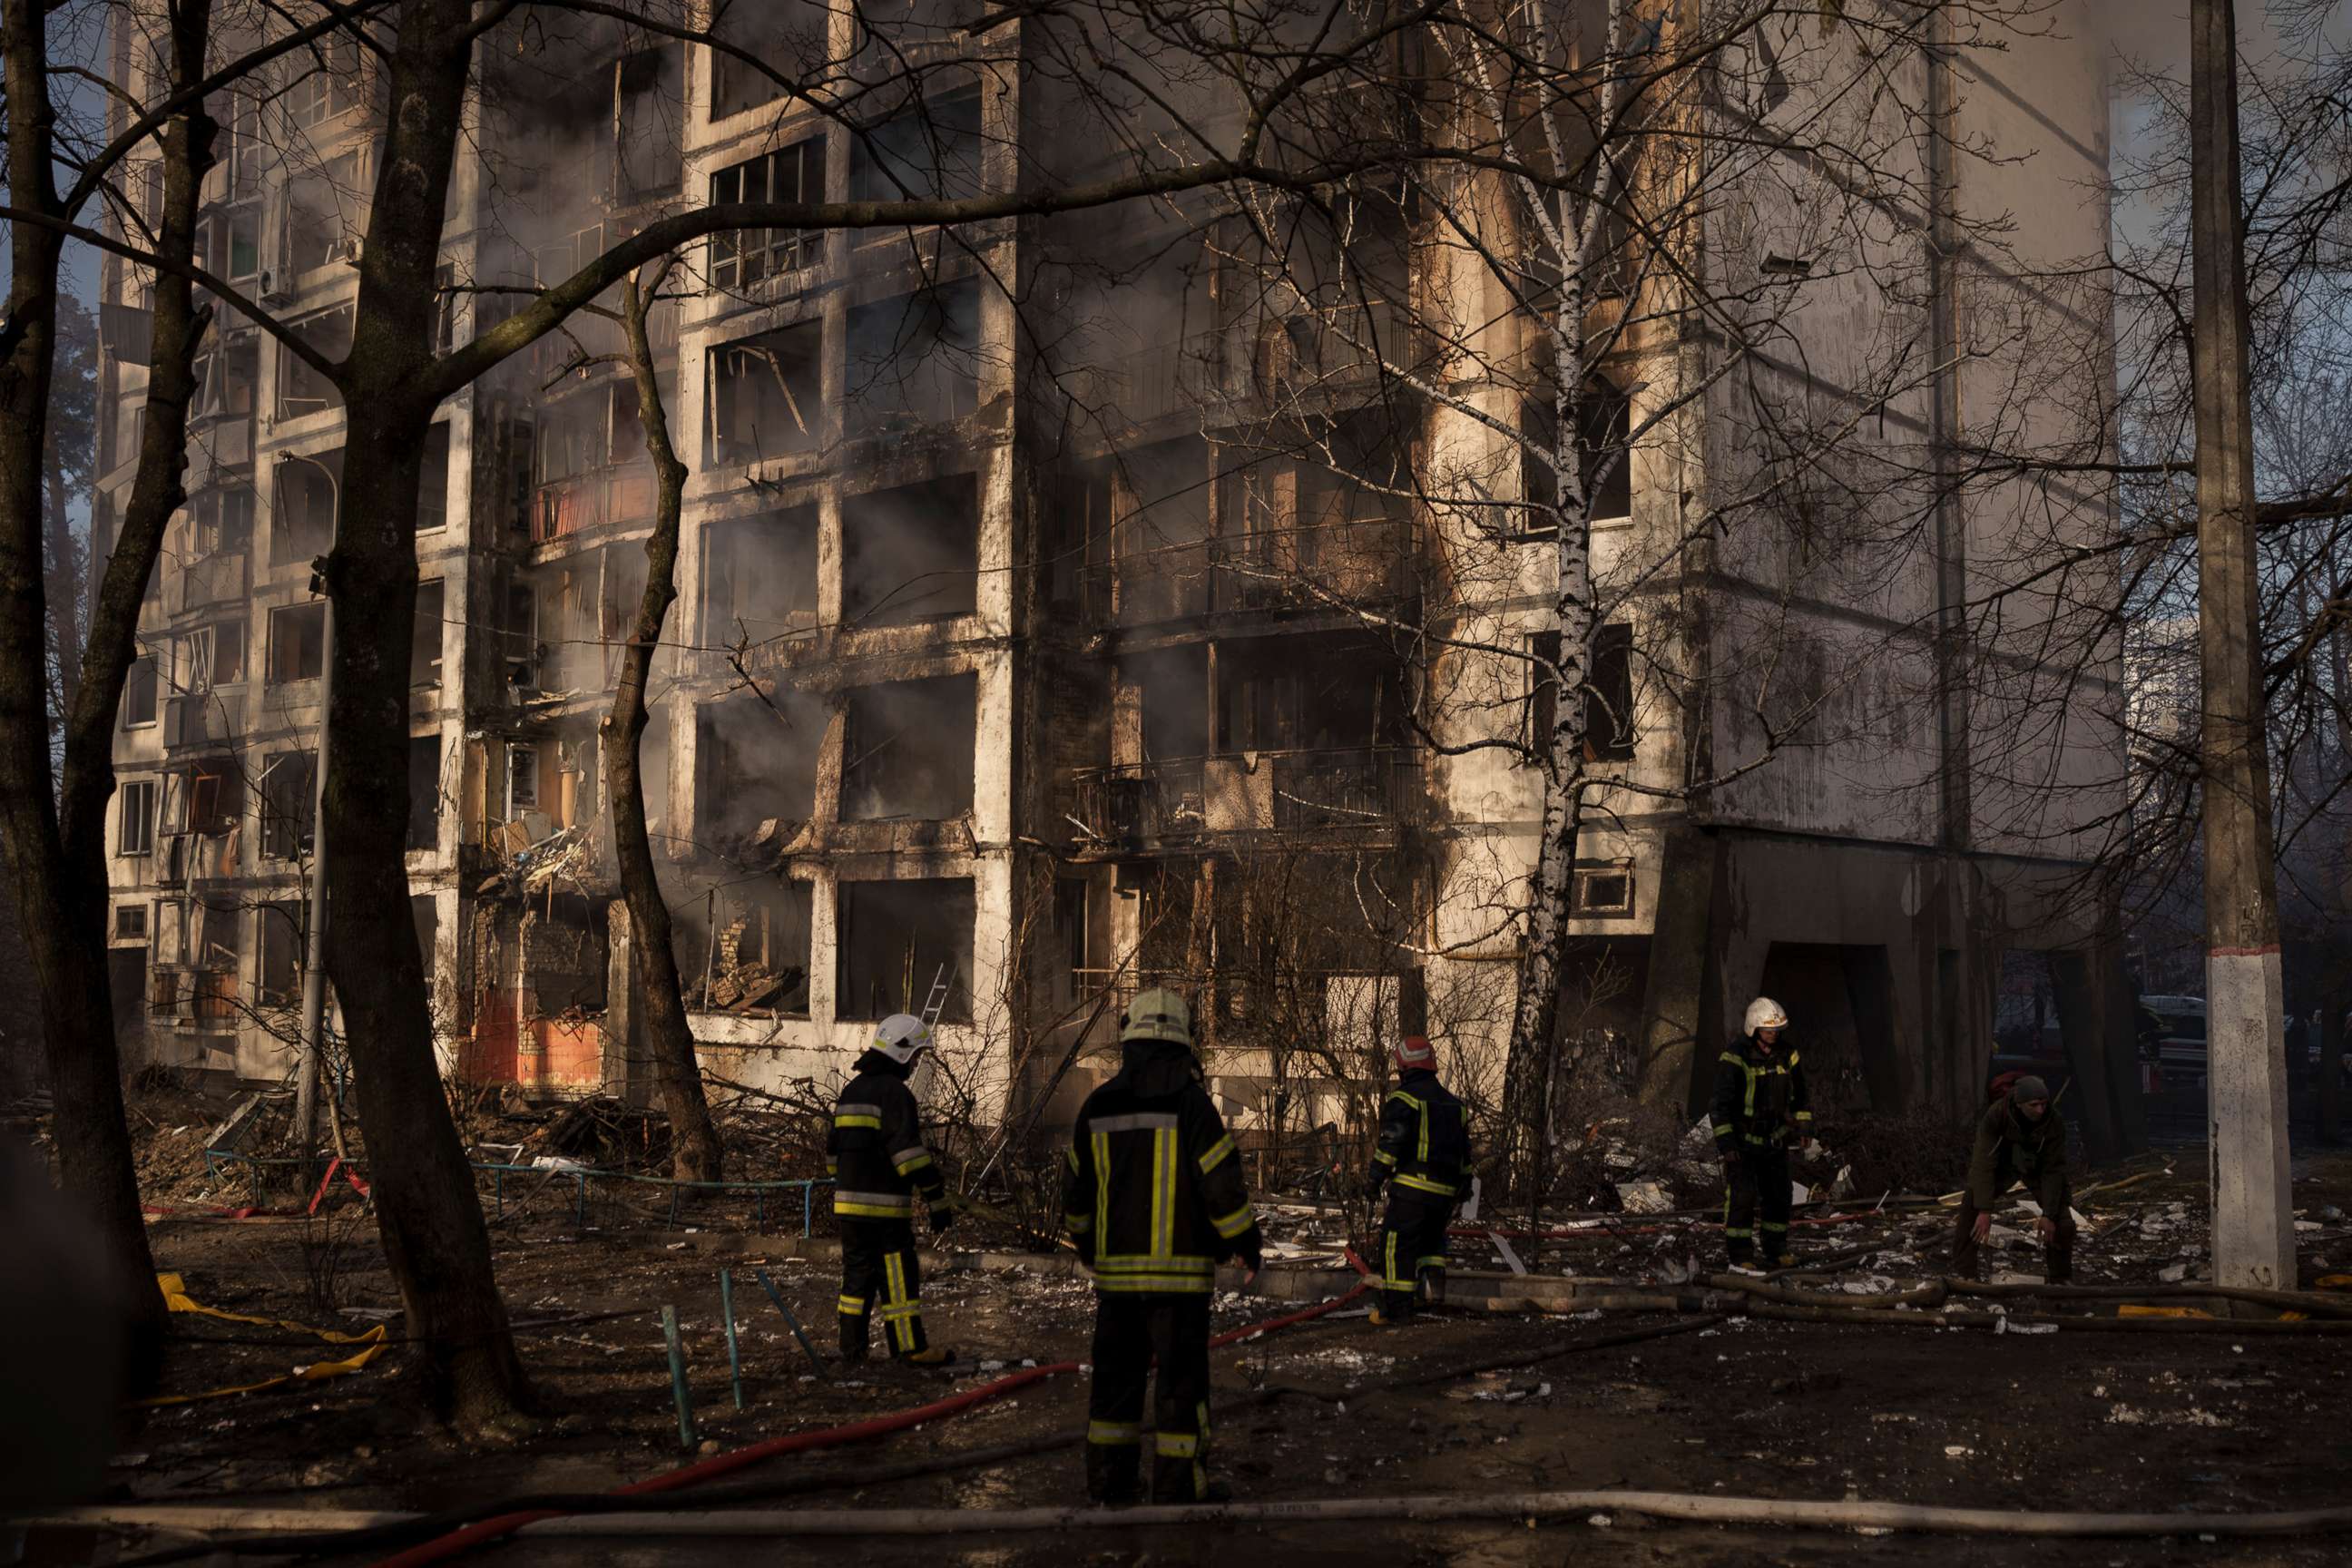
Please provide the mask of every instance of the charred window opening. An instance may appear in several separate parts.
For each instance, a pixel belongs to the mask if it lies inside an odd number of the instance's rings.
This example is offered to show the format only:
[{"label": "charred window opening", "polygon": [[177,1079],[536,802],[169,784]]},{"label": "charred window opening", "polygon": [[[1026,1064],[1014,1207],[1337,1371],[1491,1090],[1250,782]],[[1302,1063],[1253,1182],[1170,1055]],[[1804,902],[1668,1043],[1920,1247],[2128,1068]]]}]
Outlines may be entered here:
[{"label": "charred window opening", "polygon": [[[758,1016],[806,1016],[809,1009],[809,973],[813,932],[811,885],[804,882],[755,879],[719,889],[709,901],[682,912],[680,970],[691,1008]],[[700,929],[705,919],[716,922],[711,931]]]},{"label": "charred window opening", "polygon": [[535,589],[527,582],[509,583],[506,587],[499,640],[506,683],[511,693],[519,694],[535,690],[539,684],[538,602]]},{"label": "charred window opening", "polygon": [[981,103],[978,85],[974,82],[932,98],[857,133],[852,146],[849,199],[855,201],[963,200],[980,194],[983,149],[981,133]]},{"label": "charred window opening", "polygon": [[258,912],[260,959],[256,1004],[264,1008],[289,1009],[299,1002],[305,942],[302,905],[291,902],[273,902],[263,905]]},{"label": "charred window opening", "polygon": [[1113,569],[1090,574],[1090,595],[1096,613],[1132,624],[1203,614],[1209,604],[1212,480],[1208,447],[1198,437],[1158,444],[1118,455],[1109,501],[1112,521],[1108,550]]},{"label": "charred window opening", "polygon": [[[245,809],[245,774],[227,759],[211,759],[167,775],[162,811],[163,831],[168,835],[192,834],[215,837],[228,834],[236,827]],[[199,869],[202,875],[221,874],[209,867]]]},{"label": "charred window opening", "polygon": [[969,813],[973,804],[976,727],[976,679],[970,674],[856,688],[847,694],[841,816],[844,821],[947,820]]},{"label": "charred window opening", "polygon": [[446,612],[446,588],[443,580],[436,579],[419,583],[417,590],[411,658],[411,686],[415,689],[435,689],[441,685]]},{"label": "charred window opening", "polygon": [[436,967],[438,925],[438,906],[436,899],[429,894],[412,896],[410,901],[413,924],[420,953],[423,977],[428,985],[432,983]]},{"label": "charred window opening", "polygon": [[[242,554],[251,544],[255,499],[250,489],[238,485],[205,490],[190,503],[187,525],[187,563],[192,567],[217,557]],[[200,590],[195,584],[184,584],[184,602],[190,605],[205,601],[188,596],[199,592],[229,595],[229,584],[223,581],[205,583]],[[236,591],[242,592],[241,576]]]},{"label": "charred window opening", "polygon": [[173,639],[173,687],[176,695],[194,695],[208,692],[221,685],[236,685],[244,679],[246,623],[240,618],[193,628]]},{"label": "charred window opening", "polygon": [[[1585,696],[1585,731],[1582,750],[1585,762],[1622,762],[1633,757],[1637,734],[1633,704],[1633,628],[1629,623],[1612,622],[1596,628]],[[1560,655],[1560,637],[1557,632],[1542,632],[1530,637],[1530,684],[1525,740],[1529,748],[1539,755],[1548,748],[1557,718],[1558,684],[1551,673]]]},{"label": "charred window opening", "polygon": [[521,927],[522,966],[530,996],[525,1011],[526,1018],[562,1020],[581,1013],[601,1012],[606,1005],[607,944],[603,922],[585,898],[556,892],[539,901],[524,915]]},{"label": "charred window opening", "polygon": [[[710,182],[710,205],[822,202],[824,191],[824,141],[817,136],[713,173]],[[822,234],[782,226],[719,232],[709,240],[709,272],[713,287],[736,290],[767,279],[811,266],[821,258]]]},{"label": "charred window opening", "polygon": [[977,283],[967,279],[855,308],[848,313],[845,404],[851,433],[868,433],[961,419],[975,412],[978,403],[980,295]]},{"label": "charred window opening", "polygon": [[155,725],[159,721],[160,681],[157,658],[149,657],[134,660],[128,668],[121,703],[121,725],[126,731]]},{"label": "charred window opening", "polygon": [[[1629,399],[1604,379],[1590,378],[1579,404],[1580,433],[1576,454],[1586,483],[1591,521],[1605,521],[1629,518],[1632,505]],[[1528,510],[1522,531],[1531,537],[1543,537],[1556,529],[1562,497],[1558,466],[1549,455],[1557,450],[1559,424],[1555,406],[1548,395],[1522,399],[1520,429],[1525,442],[1520,461],[1522,493]]]},{"label": "charred window opening", "polygon": [[273,610],[269,622],[268,679],[272,685],[318,679],[323,672],[326,605],[321,601]]},{"label": "charred window opening", "polygon": [[442,802],[440,781],[441,734],[437,731],[410,738],[407,773],[409,802],[404,848],[428,851],[437,847],[439,817]]},{"label": "charred window opening", "polygon": [[1206,649],[1193,646],[1142,654],[1132,662],[1133,676],[1140,689],[1141,738],[1144,761],[1152,762],[1197,758],[1209,753],[1209,684]]},{"label": "charred window opening", "polygon": [[677,190],[682,178],[683,47],[673,44],[624,55],[615,67],[614,134],[616,145],[616,200],[626,204],[645,201]]},{"label": "charred window opening", "polygon": [[314,560],[331,551],[334,539],[343,456],[339,449],[315,457],[281,458],[278,465],[274,492],[270,557],[272,563],[280,565]]},{"label": "charred window opening", "polygon": [[752,464],[770,458],[814,449],[821,437],[821,323],[812,321],[714,348],[710,354],[708,463],[714,465]]},{"label": "charred window opening", "polygon": [[[786,94],[782,82],[803,82],[824,66],[829,55],[829,12],[821,0],[764,0],[759,6],[738,5],[723,8],[713,23],[715,35],[734,49],[710,48],[710,118],[722,119],[775,101]],[[763,70],[734,51],[749,55],[770,68]]]},{"label": "charred window opening", "polygon": [[704,529],[702,640],[707,647],[758,646],[815,628],[818,521],[814,506],[712,522]]},{"label": "charred window opening", "polygon": [[968,878],[841,882],[837,893],[839,947],[837,1015],[844,1019],[877,1019],[898,1011],[921,1012],[937,984],[947,988],[939,1016],[942,1021],[962,1023],[972,1019],[971,980],[975,903],[973,884]]},{"label": "charred window opening", "polygon": [[315,752],[299,752],[276,755],[264,762],[259,788],[261,851],[265,858],[292,860],[306,853],[310,847],[316,786]]},{"label": "charred window opening", "polygon": [[971,613],[976,606],[978,566],[978,488],[976,476],[968,474],[845,498],[842,510],[844,616],[853,624],[901,625]]},{"label": "charred window opening", "polygon": [[430,426],[421,457],[416,526],[420,532],[444,528],[447,522],[451,432],[450,422],[441,421]]},{"label": "charred window opening", "polygon": [[[280,345],[277,416],[286,420],[324,411],[340,404],[340,395],[330,381],[298,355]],[[351,352],[354,312],[345,306],[291,324],[292,332],[331,363],[340,363]]]},{"label": "charred window opening", "polygon": [[789,843],[797,825],[814,816],[818,761],[826,731],[827,715],[821,700],[803,692],[780,688],[764,695],[746,694],[703,705],[697,712],[698,823],[702,837],[724,843],[753,838],[780,850]]},{"label": "charred window opening", "polygon": [[1302,639],[1284,638],[1221,644],[1217,651],[1218,711],[1215,750],[1221,753],[1403,747],[1411,743],[1412,732],[1405,710],[1403,673],[1391,656],[1374,644],[1343,637],[1303,645]]}]

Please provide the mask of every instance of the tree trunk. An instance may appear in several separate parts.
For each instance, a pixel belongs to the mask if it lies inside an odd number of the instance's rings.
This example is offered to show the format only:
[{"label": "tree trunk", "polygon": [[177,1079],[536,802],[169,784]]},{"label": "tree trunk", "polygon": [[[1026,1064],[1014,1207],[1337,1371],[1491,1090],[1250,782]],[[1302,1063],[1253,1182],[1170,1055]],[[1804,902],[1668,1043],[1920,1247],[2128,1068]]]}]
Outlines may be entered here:
[{"label": "tree trunk", "polygon": [[2239,152],[2234,6],[2231,0],[2195,0],[2191,16],[2193,347],[2202,691],[2201,780],[2204,842],[2214,1260],[2217,1283],[2263,1288],[2292,1286],[2295,1277],[2289,1197],[2282,973],[2265,715],[2259,650],[2259,585],[2253,537],[2254,475]]},{"label": "tree trunk", "polygon": [[610,710],[603,721],[606,790],[619,872],[632,928],[644,1026],[660,1098],[671,1127],[673,1176],[681,1181],[714,1182],[722,1179],[723,1149],[710,1117],[682,993],[670,922],[649,842],[640,763],[640,741],[648,721],[645,692],[675,593],[686,468],[677,455],[658,385],[646,330],[646,313],[670,268],[655,268],[650,284],[633,274],[624,284],[627,356],[638,394],[641,427],[658,479],[655,528],[646,542],[647,576]]},{"label": "tree trunk", "polygon": [[[54,230],[14,224],[8,353],[0,374],[0,826],[38,985],[52,1100],[57,1168],[68,1198],[82,1207],[107,1250],[133,1328],[134,1383],[146,1384],[159,1362],[163,1315],[143,1222],[123,1104],[107,958],[106,816],[114,784],[111,752],[115,716],[134,647],[138,615],[170,514],[182,503],[193,354],[203,330],[185,279],[161,274],[155,289],[147,413],[131,501],[90,608],[87,647],[58,649],[80,667],[57,672],[71,690],[62,712],[61,777],[51,779],[50,636],[45,578],[47,424],[57,341],[57,287],[62,243]],[[7,152],[12,198],[35,210],[57,215],[43,10],[22,0],[0,3],[0,47],[12,111]],[[184,264],[192,256],[200,184],[210,161],[214,126],[200,109],[170,121],[161,140],[165,177],[159,255]],[[187,0],[171,13],[174,88],[201,78],[209,34],[209,0]]]},{"label": "tree trunk", "polygon": [[471,0],[411,0],[401,7],[390,72],[386,146],[364,239],[352,351],[340,379],[349,424],[336,541],[324,570],[336,623],[325,800],[328,968],[346,1021],[360,1121],[373,1173],[380,1234],[406,1310],[408,1333],[425,1345],[426,1394],[437,1411],[467,1431],[506,1425],[530,1396],[496,1282],[479,1198],[444,1095],[404,866],[410,661],[417,582],[415,537],[422,453],[437,401],[430,379],[440,233],[473,48]]}]

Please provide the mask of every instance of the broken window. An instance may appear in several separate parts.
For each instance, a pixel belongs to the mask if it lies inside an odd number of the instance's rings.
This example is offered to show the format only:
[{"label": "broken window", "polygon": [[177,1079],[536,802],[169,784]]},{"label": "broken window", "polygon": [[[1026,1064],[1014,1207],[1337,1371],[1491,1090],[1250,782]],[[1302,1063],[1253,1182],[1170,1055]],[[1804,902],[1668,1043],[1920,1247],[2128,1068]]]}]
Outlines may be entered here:
[{"label": "broken window", "polygon": [[207,490],[192,503],[190,517],[190,565],[218,556],[243,553],[250,545],[255,500],[252,491],[242,485]]},{"label": "broken window", "polygon": [[404,846],[407,850],[433,850],[437,847],[439,816],[442,801],[440,783],[441,734],[436,731],[410,738],[408,765],[409,803]]},{"label": "broken window", "polygon": [[416,689],[434,689],[441,685],[446,609],[446,590],[444,581],[436,579],[419,583],[415,603],[411,664],[411,686]]},{"label": "broken window", "polygon": [[[713,173],[710,183],[710,205],[819,202],[824,199],[824,142],[817,136]],[[709,241],[709,277],[714,287],[735,290],[771,277],[813,265],[821,256],[821,233],[783,227],[761,227],[716,233]]]},{"label": "broken window", "polygon": [[153,780],[125,781],[120,787],[119,822],[116,854],[127,857],[142,857],[152,854],[157,786]]},{"label": "broken window", "polygon": [[982,187],[981,100],[978,84],[972,83],[934,98],[856,133],[850,156],[849,199],[853,201],[963,200],[978,195]]},{"label": "broken window", "polygon": [[193,960],[199,972],[194,977],[194,1009],[198,1019],[220,1021],[236,1017],[241,938],[242,910],[235,901],[204,901],[195,906],[197,948]]},{"label": "broken window", "polygon": [[539,659],[537,596],[529,583],[509,583],[506,591],[502,644],[506,683],[511,691],[520,692],[537,689]]},{"label": "broken window", "polygon": [[857,688],[847,693],[841,811],[843,821],[948,820],[968,813],[973,805],[976,723],[976,679],[968,674]]},{"label": "broken window", "polygon": [[333,545],[342,461],[340,448],[316,457],[281,458],[276,469],[271,549],[272,564],[283,564],[313,560],[328,552]]},{"label": "broken window", "polygon": [[980,292],[977,283],[967,279],[858,307],[848,312],[845,405],[853,434],[953,420],[971,415],[978,404]]},{"label": "broken window", "polygon": [[711,351],[707,425],[710,432],[707,461],[716,465],[751,464],[772,457],[814,449],[822,430],[821,385],[822,323],[811,321],[723,345]]},{"label": "broken window", "polygon": [[971,613],[976,605],[979,526],[977,477],[967,474],[845,498],[842,505],[843,615],[853,625],[900,625]]},{"label": "broken window", "polygon": [[838,929],[837,1016],[846,1019],[877,1019],[896,1012],[928,1013],[932,996],[939,993],[938,1017],[958,1023],[971,1021],[971,959],[975,900],[972,882],[968,878],[840,882],[837,892]]},{"label": "broken window", "polygon": [[323,673],[326,605],[321,600],[274,610],[270,616],[268,679],[273,685],[317,679]]},{"label": "broken window", "polygon": [[260,963],[257,988],[257,1005],[265,1007],[285,1008],[294,1006],[300,999],[304,950],[303,906],[294,902],[264,903],[259,911]]},{"label": "broken window", "polygon": [[540,800],[540,755],[536,747],[526,745],[509,745],[507,750],[506,819],[509,821],[519,820],[527,813],[537,812]]},{"label": "broken window", "polygon": [[[822,0],[766,0],[758,5],[737,5],[722,8],[712,24],[717,36],[734,48],[710,48],[710,117],[718,121],[772,102],[786,95],[783,82],[805,82],[824,68],[829,55],[829,11]],[[769,68],[764,69],[743,58],[747,54]]]},{"label": "broken window", "polygon": [[816,772],[827,726],[827,714],[820,699],[783,687],[763,693],[747,693],[701,706],[697,711],[698,825],[702,837],[730,842],[752,837],[781,850],[814,811]]},{"label": "broken window", "polygon": [[[288,419],[325,411],[340,403],[340,395],[331,380],[281,343],[277,417]],[[339,363],[351,353],[353,315],[351,306],[332,310],[291,324],[292,332],[331,363]]]},{"label": "broken window", "polygon": [[255,411],[259,351],[257,340],[249,333],[200,355],[194,363],[196,399],[193,412],[199,416],[229,418],[249,416]]},{"label": "broken window", "polygon": [[196,239],[196,260],[209,271],[233,283],[245,283],[259,276],[262,214],[258,205],[250,204],[215,213],[199,223]]},{"label": "broken window", "polygon": [[[1597,376],[1588,381],[1578,409],[1581,435],[1576,449],[1588,489],[1590,520],[1600,521],[1629,517],[1631,510],[1630,401],[1612,385]],[[1522,494],[1528,509],[1523,531],[1531,537],[1547,536],[1557,526],[1557,510],[1563,499],[1555,459],[1559,419],[1549,394],[1521,400],[1521,467]]]},{"label": "broken window", "polygon": [[152,726],[158,722],[159,695],[159,677],[157,661],[152,656],[134,660],[128,668],[121,701],[121,725],[126,730]]},{"label": "broken window", "polygon": [[615,199],[626,205],[676,191],[682,176],[681,140],[683,46],[666,44],[623,56],[615,68],[614,134],[617,147]]},{"label": "broken window", "polygon": [[1404,710],[1402,672],[1391,658],[1364,641],[1346,637],[1307,642],[1283,637],[1219,645],[1217,666],[1218,695],[1216,749],[1219,752],[1319,751],[1397,747],[1408,744],[1412,735]]},{"label": "broken window", "polygon": [[367,88],[362,45],[352,35],[335,31],[312,41],[296,59],[299,75],[289,84],[282,101],[291,125],[303,130],[315,129],[361,106],[365,101]]},{"label": "broken window", "polygon": [[809,1007],[809,969],[812,942],[812,889],[809,883],[785,879],[753,879],[727,885],[698,912],[715,921],[715,930],[703,935],[707,945],[699,959],[689,953],[681,959],[682,979],[688,988],[688,1005],[700,1010],[805,1017]]},{"label": "broken window", "polygon": [[213,625],[194,628],[174,640],[175,691],[184,694],[203,694],[221,685],[234,685],[243,680],[246,626],[243,620],[226,620]]},{"label": "broken window", "polygon": [[758,646],[783,637],[813,629],[815,626],[818,525],[815,508],[802,507],[784,511],[713,521],[703,530],[702,640],[709,647]]},{"label": "broken window", "polygon": [[[224,835],[236,827],[244,809],[244,774],[225,760],[196,764],[184,775],[184,825],[187,832],[202,835]],[[167,800],[165,814],[168,818],[176,816]]]},{"label": "broken window", "polygon": [[443,528],[447,521],[451,426],[448,421],[439,421],[430,426],[421,458],[416,526],[419,532]]},{"label": "broken window", "polygon": [[[1633,756],[1636,735],[1633,705],[1632,671],[1632,626],[1614,621],[1596,628],[1585,695],[1584,761],[1624,761]],[[1530,679],[1526,734],[1527,743],[1539,753],[1547,747],[1557,719],[1558,684],[1551,673],[1559,657],[1560,638],[1558,632],[1542,632],[1528,637]]]},{"label": "broken window", "polygon": [[333,158],[287,181],[282,264],[289,278],[341,262],[356,262],[365,222],[370,186],[367,157],[362,150]]},{"label": "broken window", "polygon": [[281,753],[265,761],[259,782],[261,852],[266,858],[295,859],[307,851],[310,845],[316,790],[315,753],[308,752]]}]

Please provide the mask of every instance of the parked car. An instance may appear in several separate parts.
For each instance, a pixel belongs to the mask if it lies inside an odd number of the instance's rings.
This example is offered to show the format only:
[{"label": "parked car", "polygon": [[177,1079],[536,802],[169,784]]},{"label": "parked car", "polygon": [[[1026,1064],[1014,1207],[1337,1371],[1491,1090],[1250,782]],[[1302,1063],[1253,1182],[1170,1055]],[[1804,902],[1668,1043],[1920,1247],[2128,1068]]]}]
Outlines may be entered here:
[{"label": "parked car", "polygon": [[2164,1087],[2178,1088],[2201,1086],[2206,1079],[2208,1064],[2207,1006],[2204,997],[2149,994],[2140,997],[2138,1029],[2144,1055],[2152,1042],[2155,1048],[2155,1061],[2160,1069]]}]

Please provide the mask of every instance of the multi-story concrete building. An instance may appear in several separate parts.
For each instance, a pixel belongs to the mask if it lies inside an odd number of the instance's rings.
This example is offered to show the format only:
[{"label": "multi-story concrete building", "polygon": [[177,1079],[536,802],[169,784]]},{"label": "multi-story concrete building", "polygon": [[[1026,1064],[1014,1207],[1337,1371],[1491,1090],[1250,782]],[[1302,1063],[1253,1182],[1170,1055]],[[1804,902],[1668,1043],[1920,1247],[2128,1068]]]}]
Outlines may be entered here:
[{"label": "multi-story concrete building", "polygon": [[[1236,279],[1232,220],[1192,228],[1187,264],[1167,263],[1169,226],[1119,210],[959,231],[746,232],[696,247],[657,315],[669,420],[690,467],[681,577],[646,746],[648,795],[696,1032],[712,1072],[765,1089],[837,1072],[887,1012],[936,1011],[955,1080],[992,1121],[1011,1093],[1069,1098],[1099,1063],[1055,1071],[1072,1042],[1108,1039],[1119,996],[1162,973],[1199,992],[1219,1090],[1242,1124],[1299,1130],[1336,1115],[1370,1039],[1420,1025],[1457,1048],[1474,1085],[1498,1072],[1519,927],[1488,917],[1533,858],[1536,774],[1475,742],[1537,715],[1520,662],[1486,670],[1494,699],[1439,708],[1470,653],[1416,658],[1395,626],[1542,637],[1546,542],[1510,545],[1483,580],[1461,570],[1457,523],[1397,466],[1476,437],[1444,404],[1402,401],[1366,342],[1413,342],[1432,273],[1406,215],[1357,247],[1388,285],[1344,322]],[[1585,989],[1571,1020],[1625,1043],[1624,1076],[1675,1099],[1755,989],[1779,994],[1819,1039],[1831,1099],[1851,1104],[1966,1103],[2004,947],[2064,949],[2081,972],[2070,1029],[2093,1064],[2108,1027],[2113,937],[2055,894],[2090,841],[2073,821],[2026,832],[1954,781],[2018,741],[1946,719],[1888,736],[1864,724],[1693,797],[1703,758],[1741,755],[1766,718],[1728,684],[1673,686],[1643,648],[1651,600],[1631,593],[1601,637],[1594,767],[1623,784],[1581,846],[1573,914]],[[429,457],[412,712],[412,886],[452,1072],[563,1092],[633,1082],[630,968],[604,821],[597,724],[643,579],[654,484],[615,333],[586,319],[449,403]],[[141,1058],[276,1078],[287,1071],[324,646],[309,563],[331,541],[343,423],[330,388],[232,319],[208,346],[189,501],[156,583],[121,732],[114,867],[119,1010]],[[518,287],[558,277],[649,214],[693,202],[1004,190],[1040,166],[1071,176],[1118,165],[1024,62],[1021,24],[877,23],[922,85],[823,114],[708,49],[599,32],[494,53],[450,206],[448,334],[461,338]],[[212,263],[335,352],[349,342],[377,102],[366,57],[345,51],[259,99],[225,98],[226,156],[205,189]],[[1759,605],[1806,627],[1817,664],[1875,642],[1889,667],[1861,686],[1882,707],[1932,686],[1937,605],[1972,602],[2004,550],[2016,487],[1955,505],[1941,526],[1989,547],[1929,551],[1870,595],[1824,586],[1775,545],[1677,575],[1675,638],[1704,601],[1718,640],[1762,636]],[[1971,69],[1966,127],[2032,154],[1982,167],[1972,207],[2034,206],[2044,258],[2101,248],[2106,111],[2098,41],[2086,36]],[[1739,411],[1717,397],[1634,445],[1599,499],[1602,568],[1677,521],[1711,478],[1749,469]],[[142,384],[135,277],[110,264],[104,520],[124,494]],[[751,42],[792,68],[870,47],[866,11],[793,8]],[[2114,671],[2080,674],[2060,765],[2094,794],[2120,738],[2099,728]],[[1620,439],[1696,339],[1634,335],[1625,352]],[[1960,385],[1892,410],[1921,450],[1957,442]],[[1878,332],[1853,290],[1809,304],[1798,331]],[[1921,60],[1920,92],[1949,91],[1952,63]],[[2070,528],[2105,526],[2105,499],[2086,494]],[[2021,638],[1983,659],[2035,665]]]}]

